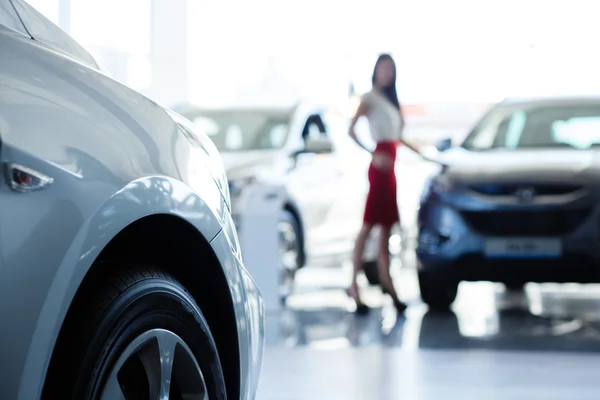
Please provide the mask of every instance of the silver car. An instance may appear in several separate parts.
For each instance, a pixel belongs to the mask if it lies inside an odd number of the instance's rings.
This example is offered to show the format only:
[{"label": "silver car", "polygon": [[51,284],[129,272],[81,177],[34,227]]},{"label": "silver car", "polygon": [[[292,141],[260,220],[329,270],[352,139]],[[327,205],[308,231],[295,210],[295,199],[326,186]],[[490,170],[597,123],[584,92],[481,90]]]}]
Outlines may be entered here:
[{"label": "silver car", "polygon": [[0,398],[5,399],[159,399],[254,399],[263,351],[263,303],[256,286],[242,263],[236,232],[231,219],[228,186],[219,154],[209,138],[195,131],[189,122],[103,74],[92,57],[73,40],[22,0],[0,0],[0,160],[4,172],[0,179],[0,323]]},{"label": "silver car", "polygon": [[423,301],[434,307],[447,307],[454,301],[460,281],[490,281],[503,283],[511,288],[519,288],[528,282],[600,282],[600,205],[600,97],[556,97],[506,100],[492,109],[479,121],[460,146],[451,147],[448,139],[438,145],[441,168],[427,183],[422,197],[418,220],[419,232],[417,255],[419,263],[419,280]]}]

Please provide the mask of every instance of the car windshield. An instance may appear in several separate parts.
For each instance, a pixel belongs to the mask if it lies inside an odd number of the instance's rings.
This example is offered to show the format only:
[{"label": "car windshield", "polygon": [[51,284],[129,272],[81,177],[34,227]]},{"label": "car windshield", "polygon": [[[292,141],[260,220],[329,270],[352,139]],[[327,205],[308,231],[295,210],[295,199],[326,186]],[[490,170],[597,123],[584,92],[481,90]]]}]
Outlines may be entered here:
[{"label": "car windshield", "polygon": [[204,112],[190,119],[195,125],[209,136],[220,152],[236,152],[245,151],[278,149],[284,147],[289,131],[289,117],[287,113],[283,113],[252,111],[220,111],[216,112]]},{"label": "car windshield", "polygon": [[559,105],[555,104],[541,104],[501,106],[486,115],[467,137],[463,143],[462,147],[474,151],[483,151],[497,149],[512,150],[526,148],[562,148],[587,149],[600,145],[600,104],[589,103]]}]

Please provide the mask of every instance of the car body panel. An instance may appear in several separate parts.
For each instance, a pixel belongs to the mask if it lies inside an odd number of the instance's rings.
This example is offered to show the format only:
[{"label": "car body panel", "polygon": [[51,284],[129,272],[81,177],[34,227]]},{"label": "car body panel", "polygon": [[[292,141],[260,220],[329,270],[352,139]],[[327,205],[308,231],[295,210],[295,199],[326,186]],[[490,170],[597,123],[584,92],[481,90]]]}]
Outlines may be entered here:
[{"label": "car body panel", "polygon": [[241,265],[234,229],[228,223],[229,215],[225,201],[205,163],[163,108],[84,63],[52,47],[59,40],[42,43],[0,27],[0,47],[3,53],[0,68],[0,113],[1,161],[18,163],[52,177],[55,182],[43,190],[24,194],[11,191],[3,174],[0,189],[0,209],[5,211],[0,222],[0,312],[3,321],[9,321],[0,332],[1,355],[5,361],[1,370],[0,391],[8,399],[38,399],[54,344],[70,303],[86,273],[102,249],[119,232],[138,219],[155,214],[167,214],[189,221],[209,242],[221,232],[227,243],[228,254],[221,239],[212,242],[228,281],[237,319],[243,390],[246,398],[251,398],[252,380],[256,380],[257,370],[250,370],[259,361],[247,359],[262,352],[262,348],[249,349],[262,339],[249,336],[262,333],[260,309],[249,310],[249,303],[260,304],[259,292]]},{"label": "car body panel", "polygon": [[242,376],[246,376],[250,378],[242,381],[240,391],[242,398],[252,400],[258,386],[258,375],[252,371],[259,371],[262,364],[265,332],[264,327],[265,310],[262,298],[256,284],[238,258],[232,256],[231,246],[224,230],[216,236],[211,243],[216,255],[224,269],[229,271],[229,275],[238,279],[233,287],[234,304],[242,304],[244,308],[243,318],[238,317],[237,324],[240,340],[240,347],[248,352],[246,357],[241,358],[240,371]]},{"label": "car body panel", "polygon": [[[449,165],[444,172],[450,179],[463,182],[514,181],[526,182],[531,180],[550,181],[567,181],[576,180],[580,182],[588,182],[600,172],[600,153],[595,150],[585,150],[555,149],[539,150],[526,149],[507,152],[503,150],[480,152],[473,152],[460,148],[454,148],[442,154],[439,160]],[[476,175],[473,171],[477,171]]]},{"label": "car body panel", "polygon": [[11,0],[21,20],[28,32],[35,40],[63,53],[76,60],[93,68],[98,68],[98,65],[92,56],[80,45],[73,39],[59,28],[53,24],[47,23],[45,18],[35,9],[24,2],[24,0]]}]

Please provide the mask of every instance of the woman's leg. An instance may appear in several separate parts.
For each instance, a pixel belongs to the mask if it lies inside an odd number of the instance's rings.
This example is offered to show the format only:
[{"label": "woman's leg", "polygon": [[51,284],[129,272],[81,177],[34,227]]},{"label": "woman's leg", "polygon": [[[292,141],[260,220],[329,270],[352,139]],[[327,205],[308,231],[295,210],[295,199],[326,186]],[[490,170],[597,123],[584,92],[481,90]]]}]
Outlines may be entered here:
[{"label": "woman's leg", "polygon": [[372,225],[364,223],[356,239],[353,254],[353,271],[352,282],[349,290],[351,295],[359,306],[361,304],[359,292],[357,282],[357,277],[363,266],[363,259],[366,242],[372,229]]},{"label": "woman's leg", "polygon": [[378,268],[381,284],[383,291],[391,296],[396,306],[402,304],[399,299],[396,291],[394,287],[390,272],[390,259],[389,242],[391,235],[391,226],[381,226],[378,247]]}]

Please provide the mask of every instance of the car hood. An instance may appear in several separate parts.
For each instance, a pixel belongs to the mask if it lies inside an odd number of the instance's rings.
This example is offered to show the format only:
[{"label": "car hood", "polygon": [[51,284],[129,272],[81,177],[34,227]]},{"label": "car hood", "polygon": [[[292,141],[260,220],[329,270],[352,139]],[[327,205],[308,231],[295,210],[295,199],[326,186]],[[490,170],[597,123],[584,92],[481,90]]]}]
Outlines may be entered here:
[{"label": "car hood", "polygon": [[600,153],[595,150],[553,149],[544,150],[540,149],[522,150],[494,150],[478,152],[473,152],[460,148],[456,148],[440,154],[436,157],[438,161],[445,165],[444,169],[447,176],[454,179],[465,182],[471,181],[538,181],[542,180],[555,181],[587,181],[597,178],[600,171]]},{"label": "car hood", "polygon": [[278,152],[274,151],[262,151],[236,152],[222,152],[221,154],[228,179],[233,180],[241,178],[244,178],[255,175],[260,168],[270,168],[275,164]]}]

